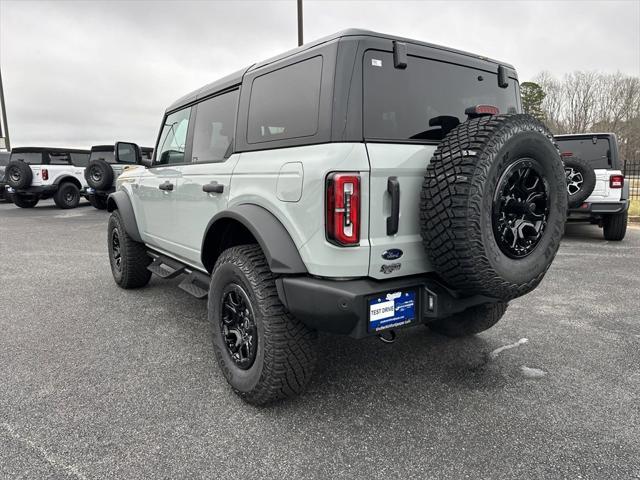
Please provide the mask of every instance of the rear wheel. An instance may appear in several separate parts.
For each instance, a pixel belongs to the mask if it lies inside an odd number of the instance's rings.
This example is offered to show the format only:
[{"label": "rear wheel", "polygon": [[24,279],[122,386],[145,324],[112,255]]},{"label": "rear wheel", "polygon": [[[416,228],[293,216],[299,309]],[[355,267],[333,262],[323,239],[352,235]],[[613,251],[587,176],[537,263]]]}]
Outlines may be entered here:
[{"label": "rear wheel", "polygon": [[625,237],[627,228],[628,216],[628,212],[626,211],[621,213],[604,215],[602,221],[604,239],[612,241],[621,241]]},{"label": "rear wheel", "polygon": [[503,317],[508,305],[505,303],[494,303],[475,306],[446,318],[436,320],[427,324],[430,329],[445,336],[454,337],[463,337],[477,334],[490,328],[496,324]]},{"label": "rear wheel", "polygon": [[17,207],[24,208],[32,208],[38,203],[39,199],[33,196],[27,196],[19,194],[14,193],[12,196],[12,200]]},{"label": "rear wheel", "polygon": [[147,254],[145,246],[141,243],[137,242],[130,237],[124,228],[122,219],[118,210],[114,210],[109,218],[108,229],[108,249],[111,268],[115,282],[122,288],[127,289],[139,288],[148,284],[152,274],[146,267],[153,261]]},{"label": "rear wheel", "polygon": [[300,394],[306,386],[313,372],[316,359],[317,333],[288,313],[278,297],[275,282],[276,277],[270,270],[260,246],[254,244],[233,247],[224,251],[218,259],[214,268],[210,285],[208,305],[208,315],[212,326],[214,350],[220,368],[227,381],[238,395],[248,402],[259,405]]},{"label": "rear wheel", "polygon": [[57,206],[62,209],[70,209],[75,208],[78,206],[80,199],[80,192],[78,188],[75,184],[69,182],[65,182],[60,185],[58,189],[54,195],[54,201]]}]

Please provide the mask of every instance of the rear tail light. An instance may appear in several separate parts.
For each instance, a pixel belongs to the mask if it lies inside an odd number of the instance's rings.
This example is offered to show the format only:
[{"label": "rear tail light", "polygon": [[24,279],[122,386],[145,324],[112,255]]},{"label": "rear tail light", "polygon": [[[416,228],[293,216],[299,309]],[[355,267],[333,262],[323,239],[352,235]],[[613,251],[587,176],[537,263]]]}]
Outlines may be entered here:
[{"label": "rear tail light", "polygon": [[328,176],[326,188],[326,231],[328,240],[336,245],[349,246],[358,245],[360,238],[360,176],[352,173],[335,173]]},{"label": "rear tail light", "polygon": [[610,188],[614,189],[618,189],[623,188],[624,184],[624,176],[622,175],[611,175],[610,178]]},{"label": "rear tail light", "polygon": [[48,170],[43,168],[41,171],[41,174],[42,180],[48,180],[49,176],[48,174]]},{"label": "rear tail light", "polygon": [[470,118],[476,118],[482,116],[498,115],[499,111],[498,107],[490,105],[474,105],[476,106],[469,107],[465,109],[465,114]]},{"label": "rear tail light", "polygon": [[566,151],[568,152],[563,152],[561,153],[561,157],[570,157],[574,155],[572,154],[574,153]]}]

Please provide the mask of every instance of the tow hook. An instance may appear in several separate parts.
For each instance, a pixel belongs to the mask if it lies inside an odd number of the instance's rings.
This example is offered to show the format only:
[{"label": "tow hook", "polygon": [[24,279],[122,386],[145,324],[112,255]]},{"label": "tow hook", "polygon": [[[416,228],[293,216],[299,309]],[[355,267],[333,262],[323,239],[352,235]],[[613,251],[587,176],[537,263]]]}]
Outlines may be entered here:
[{"label": "tow hook", "polygon": [[396,338],[396,332],[393,330],[389,330],[382,333],[378,334],[378,338],[384,343],[391,344],[395,342]]}]

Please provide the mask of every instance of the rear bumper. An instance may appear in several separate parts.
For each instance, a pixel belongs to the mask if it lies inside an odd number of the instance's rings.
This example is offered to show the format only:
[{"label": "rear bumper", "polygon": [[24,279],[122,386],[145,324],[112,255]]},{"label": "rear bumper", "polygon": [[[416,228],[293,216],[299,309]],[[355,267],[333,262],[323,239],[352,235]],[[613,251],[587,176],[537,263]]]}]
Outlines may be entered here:
[{"label": "rear bumper", "polygon": [[369,329],[369,312],[368,299],[397,291],[416,291],[415,320],[406,326],[429,322],[437,318],[444,318],[475,305],[498,302],[498,300],[482,296],[462,297],[458,293],[447,288],[431,277],[423,276],[381,281],[370,279],[340,280],[331,280],[305,276],[280,278],[276,282],[280,298],[290,312],[308,326],[321,331],[360,338],[379,333]]},{"label": "rear bumper", "polygon": [[31,186],[27,188],[21,189],[14,189],[8,185],[5,186],[5,189],[14,194],[36,196],[40,197],[45,196],[50,196],[54,194],[57,190],[58,186],[54,184],[50,185],[40,186]]},{"label": "rear bumper", "polygon": [[621,213],[627,210],[629,206],[628,200],[619,200],[621,201],[609,202],[591,202],[593,203],[585,202],[580,207],[569,209],[569,216],[578,215],[591,215],[595,216],[605,214],[610,214]]}]

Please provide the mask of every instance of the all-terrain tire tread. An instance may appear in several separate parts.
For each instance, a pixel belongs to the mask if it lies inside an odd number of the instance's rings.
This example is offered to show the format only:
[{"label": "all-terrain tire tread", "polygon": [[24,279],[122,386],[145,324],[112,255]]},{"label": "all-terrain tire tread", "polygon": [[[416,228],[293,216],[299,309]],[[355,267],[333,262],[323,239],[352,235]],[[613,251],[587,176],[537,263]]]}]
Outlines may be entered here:
[{"label": "all-terrain tire tread", "polygon": [[626,234],[628,219],[628,212],[626,211],[621,213],[604,215],[602,221],[604,239],[611,241],[619,241],[623,240]]},{"label": "all-terrain tire tread", "polygon": [[[127,233],[124,227],[119,211],[117,209],[112,212],[109,222],[115,222],[117,226],[120,240],[121,252],[124,267],[120,281],[116,279],[116,283],[123,289],[133,289],[142,287],[147,285],[150,280],[152,274],[147,268],[152,260],[143,244],[132,239]],[[110,242],[111,229],[109,227],[107,241]]]},{"label": "all-terrain tire tread", "polygon": [[275,282],[277,276],[271,272],[266,259],[258,244],[236,246],[228,249],[219,256],[213,271],[225,263],[232,263],[242,271],[251,286],[251,295],[255,296],[257,306],[260,312],[264,328],[264,366],[258,384],[251,392],[235,392],[248,402],[257,405],[261,405],[300,394],[304,390],[314,371],[317,358],[317,332],[305,325],[289,313],[279,299]]}]

